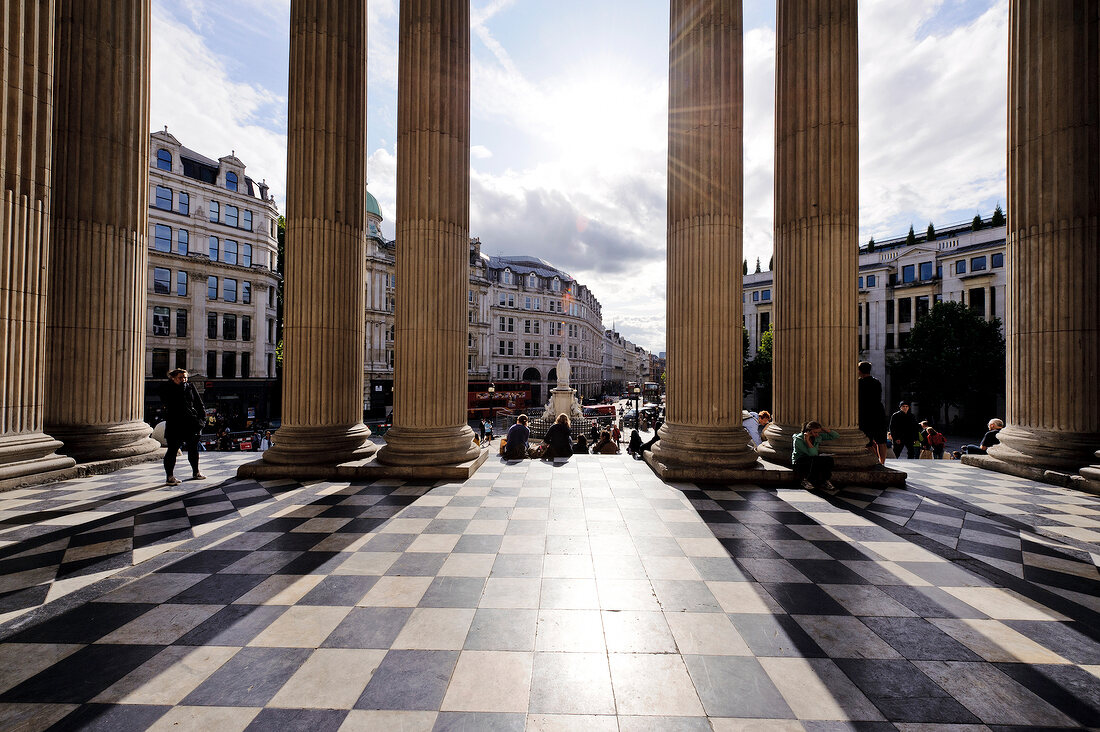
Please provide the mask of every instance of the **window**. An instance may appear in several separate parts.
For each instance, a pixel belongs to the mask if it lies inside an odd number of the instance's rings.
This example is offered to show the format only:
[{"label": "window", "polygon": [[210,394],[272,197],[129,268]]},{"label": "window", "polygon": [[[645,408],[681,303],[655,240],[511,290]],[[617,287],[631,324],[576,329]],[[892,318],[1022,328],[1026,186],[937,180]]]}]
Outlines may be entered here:
[{"label": "window", "polygon": [[253,231],[252,216],[252,212],[249,210],[243,210],[241,216],[242,214],[241,228],[242,228],[248,231]]},{"label": "window", "polygon": [[910,283],[915,281],[915,265],[904,265],[902,268],[902,283]]},{"label": "window", "polygon": [[222,338],[225,340],[236,340],[237,336],[237,322],[236,315],[232,314],[223,314],[222,319]]},{"label": "window", "polygon": [[1004,253],[995,253],[991,255],[991,268],[1002,268],[1004,265]]},{"label": "window", "polygon": [[552,283],[552,288],[555,292],[560,291],[560,280],[556,277],[555,277]]},{"label": "window", "polygon": [[157,168],[163,170],[171,172],[172,168],[172,155],[167,149],[159,149],[157,153]]},{"label": "window", "polygon": [[154,247],[156,251],[165,252],[171,252],[172,246],[172,229],[168,226],[161,224],[156,224],[154,231]]},{"label": "window", "polygon": [[225,212],[225,225],[236,228],[238,225],[238,207],[227,204]]},{"label": "window", "polygon": [[890,350],[895,348],[895,334],[889,331],[886,335],[886,349]]},{"label": "window", "polygon": [[990,317],[996,317],[996,287],[989,287],[989,313]]},{"label": "window", "polygon": [[770,289],[766,289],[762,291],[761,298],[764,301],[770,301],[771,294]]},{"label": "window", "polygon": [[274,355],[269,353],[266,357],[267,361],[267,375],[269,378],[274,377]]},{"label": "window", "polygon": [[760,297],[760,292],[758,291],[753,291],[752,296],[753,301],[755,302],[759,301]]},{"label": "window", "polygon": [[859,276],[858,281],[858,289],[864,289],[864,278]]},{"label": "window", "polygon": [[955,264],[955,274],[965,274],[967,270],[966,267],[966,260],[958,260]]},{"label": "window", "polygon": [[155,207],[168,211],[172,211],[172,203],[173,193],[169,188],[159,185],[155,187]]},{"label": "window", "polygon": [[498,340],[498,355],[505,355],[505,340]]},{"label": "window", "polygon": [[154,307],[153,312],[153,336],[166,336],[170,335],[170,309],[167,307]]},{"label": "window", "polygon": [[935,273],[936,277],[942,279],[943,274],[943,270],[942,265],[938,264],[937,264],[935,269]]},{"label": "window", "polygon": [[229,191],[238,191],[238,175],[234,172],[230,171],[226,173],[225,186]]},{"label": "window", "polygon": [[223,261],[228,264],[237,264],[238,242],[231,240],[225,240],[223,243],[223,254],[222,252]]},{"label": "window", "polygon": [[251,282],[245,281],[241,283],[241,288],[242,304],[251,304]]},{"label": "window", "polygon": [[176,291],[176,295],[183,297],[187,296],[188,284],[188,277],[187,272],[181,270],[177,272]]},{"label": "window", "polygon": [[241,369],[241,378],[247,378],[250,376],[250,353],[246,352],[242,352],[240,365]]},{"label": "window", "polygon": [[868,275],[866,279],[867,287],[872,288],[876,286],[876,275]]},{"label": "window", "polygon": [[917,320],[928,314],[930,305],[930,297],[926,295],[924,296],[920,296],[916,298],[915,313]]},{"label": "window", "polygon": [[178,199],[178,213],[185,215],[189,215],[189,193],[181,192]]},{"label": "window", "polygon": [[208,313],[207,318],[207,339],[216,339],[218,336],[218,317],[217,313]]},{"label": "window", "polygon": [[524,356],[529,357],[532,355],[532,342],[524,342]]},{"label": "window", "polygon": [[208,256],[211,261],[217,261],[220,255],[219,250],[219,239],[215,236],[210,236],[208,243]]},{"label": "window", "polygon": [[888,283],[888,287],[892,287],[896,286],[897,282],[897,278],[898,276],[896,272],[889,274]]},{"label": "window", "polygon": [[[187,335],[188,327],[188,310],[180,308],[176,312],[176,333],[177,337],[184,337]],[[182,365],[181,368],[185,368]]]},{"label": "window", "polygon": [[933,279],[933,263],[930,261],[920,263],[920,279],[923,281]]},{"label": "window", "polygon": [[526,296],[525,299],[525,303],[524,308],[528,310],[530,310],[532,306],[532,299],[530,296]]},{"label": "window", "polygon": [[898,348],[904,348],[907,346],[910,333],[908,332],[903,332],[898,335]]},{"label": "window", "polygon": [[532,321],[528,319],[524,319],[524,330],[523,332],[528,334],[532,333]]},{"label": "window", "polygon": [[986,256],[981,256],[979,257],[975,257],[970,260],[970,269],[972,273],[986,270]]},{"label": "window", "polygon": [[537,286],[537,278],[535,274],[530,274],[528,278],[528,285],[533,288]]},{"label": "window", "polygon": [[885,302],[886,308],[886,324],[890,325],[894,323],[895,317],[894,318],[895,310],[895,304],[893,300],[889,300]]},{"label": "window", "polygon": [[171,270],[158,267],[154,269],[154,294],[171,294]]},{"label": "window", "polygon": [[252,246],[249,244],[240,244],[240,262],[241,266],[248,267],[252,267]]},{"label": "window", "polygon": [[241,340],[246,341],[252,341],[251,328],[251,316],[241,316]]},{"label": "window", "polygon": [[540,357],[540,344],[537,342],[533,342],[533,357]]},{"label": "window", "polygon": [[220,219],[220,208],[218,202],[211,200],[209,207],[209,219],[211,222],[218,223]]},{"label": "window", "polygon": [[236,352],[222,352],[222,374],[223,378],[236,378]]},{"label": "window", "polygon": [[177,253],[183,255],[187,255],[189,250],[189,232],[184,229],[179,229],[177,233]]},{"label": "window", "polygon": [[226,302],[237,302],[237,280],[229,278],[224,278],[223,283],[223,297]]},{"label": "window", "polygon": [[536,311],[541,310],[541,297],[535,297],[534,300],[534,308]]},{"label": "window", "polygon": [[217,353],[214,351],[208,351],[206,361],[206,378],[212,378],[216,376]]},{"label": "window", "polygon": [[502,280],[503,284],[513,284],[513,276],[510,270],[505,269],[502,275]]},{"label": "window", "polygon": [[169,367],[169,349],[153,349],[152,358],[152,376],[155,378],[166,378]]},{"label": "window", "polygon": [[267,321],[267,343],[272,344],[275,342],[274,333],[274,319],[268,318]]},{"label": "window", "polygon": [[969,294],[968,298],[970,307],[976,314],[985,317],[985,288],[975,288],[969,290]]},{"label": "window", "polygon": [[208,276],[208,300],[216,300],[218,297],[218,278],[214,276]]},{"label": "window", "polygon": [[178,368],[186,369],[187,365],[187,349],[177,349],[176,352],[175,367]]},{"label": "window", "polygon": [[903,298],[898,301],[898,322],[903,324],[912,322],[912,298]]},{"label": "window", "polygon": [[515,308],[515,296],[510,293],[507,297],[507,306],[511,308]]},{"label": "window", "polygon": [[540,321],[536,320],[533,323],[533,331],[531,331],[535,334],[540,334]]}]

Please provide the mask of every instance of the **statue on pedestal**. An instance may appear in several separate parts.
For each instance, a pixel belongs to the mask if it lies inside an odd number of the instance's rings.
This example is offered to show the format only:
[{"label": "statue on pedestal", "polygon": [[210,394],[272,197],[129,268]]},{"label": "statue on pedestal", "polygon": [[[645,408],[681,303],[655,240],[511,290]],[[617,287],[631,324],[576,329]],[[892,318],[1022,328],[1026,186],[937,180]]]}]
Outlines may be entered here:
[{"label": "statue on pedestal", "polygon": [[563,356],[558,361],[556,366],[557,382],[557,387],[551,390],[551,399],[547,404],[542,418],[552,422],[559,414],[564,413],[569,415],[571,419],[583,417],[580,404],[576,399],[574,390],[569,386],[571,371],[571,367],[567,358]]}]

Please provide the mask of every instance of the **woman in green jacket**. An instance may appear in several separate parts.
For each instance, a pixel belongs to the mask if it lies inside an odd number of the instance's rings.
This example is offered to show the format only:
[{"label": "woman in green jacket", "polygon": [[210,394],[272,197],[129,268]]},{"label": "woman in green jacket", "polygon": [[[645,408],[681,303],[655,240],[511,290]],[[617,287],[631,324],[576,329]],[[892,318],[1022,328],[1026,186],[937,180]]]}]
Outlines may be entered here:
[{"label": "woman in green jacket", "polygon": [[810,421],[804,425],[801,433],[795,435],[793,441],[792,466],[801,479],[801,487],[807,490],[812,490],[817,487],[830,494],[835,494],[838,490],[830,481],[834,462],[832,456],[821,452],[821,444],[836,439],[840,436],[836,431],[825,429],[818,421]]}]

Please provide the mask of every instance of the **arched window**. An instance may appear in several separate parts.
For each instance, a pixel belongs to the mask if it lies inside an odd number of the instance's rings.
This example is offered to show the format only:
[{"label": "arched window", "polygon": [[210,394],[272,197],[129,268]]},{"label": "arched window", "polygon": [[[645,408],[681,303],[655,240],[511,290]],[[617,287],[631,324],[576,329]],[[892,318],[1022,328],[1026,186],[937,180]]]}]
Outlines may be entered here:
[{"label": "arched window", "polygon": [[509,269],[505,269],[502,276],[502,280],[504,284],[509,284],[509,285],[513,283],[513,276]]},{"label": "arched window", "polygon": [[535,274],[530,274],[528,278],[528,285],[533,288],[537,286],[537,278]]},{"label": "arched window", "polygon": [[238,177],[236,173],[230,171],[226,173],[226,182],[225,187],[229,190],[234,191],[238,191]]},{"label": "arched window", "polygon": [[157,165],[158,169],[171,172],[172,168],[172,155],[167,149],[159,149],[157,153]]}]

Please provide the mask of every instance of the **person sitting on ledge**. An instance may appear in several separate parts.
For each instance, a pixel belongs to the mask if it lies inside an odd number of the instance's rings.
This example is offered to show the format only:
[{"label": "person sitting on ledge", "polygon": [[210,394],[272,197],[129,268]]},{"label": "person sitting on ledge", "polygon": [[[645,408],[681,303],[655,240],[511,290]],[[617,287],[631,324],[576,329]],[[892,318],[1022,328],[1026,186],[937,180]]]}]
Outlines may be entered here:
[{"label": "person sitting on ledge", "polygon": [[835,494],[838,490],[830,481],[834,461],[833,457],[820,451],[821,444],[839,438],[839,432],[827,430],[817,421],[809,421],[803,427],[801,433],[795,435],[793,441],[792,466],[801,479],[801,488],[808,490],[819,488],[830,494]]},{"label": "person sitting on ledge", "polygon": [[519,414],[515,424],[510,427],[505,437],[502,454],[505,459],[514,460],[524,459],[527,455],[530,430],[527,426],[528,418],[526,414]]},{"label": "person sitting on ledge", "polygon": [[619,454],[619,447],[615,442],[611,440],[611,436],[609,430],[604,430],[600,435],[599,440],[591,447],[591,454]]},{"label": "person sitting on ledge", "polygon": [[962,454],[974,454],[981,455],[986,454],[987,448],[1000,443],[997,434],[1004,426],[1004,422],[1000,419],[994,418],[989,421],[987,427],[988,431],[983,437],[979,445],[965,445],[962,449]]},{"label": "person sitting on ledge", "polygon": [[588,454],[589,451],[587,439],[584,435],[580,435],[573,447],[574,454]]},{"label": "person sitting on ledge", "polygon": [[541,456],[542,459],[566,458],[571,457],[573,453],[570,430],[570,421],[567,414],[562,413],[557,416],[554,424],[548,429],[543,441],[546,446]]},{"label": "person sitting on ledge", "polygon": [[630,455],[635,456],[640,456],[640,454],[642,443],[638,429],[632,429],[626,452]]}]

